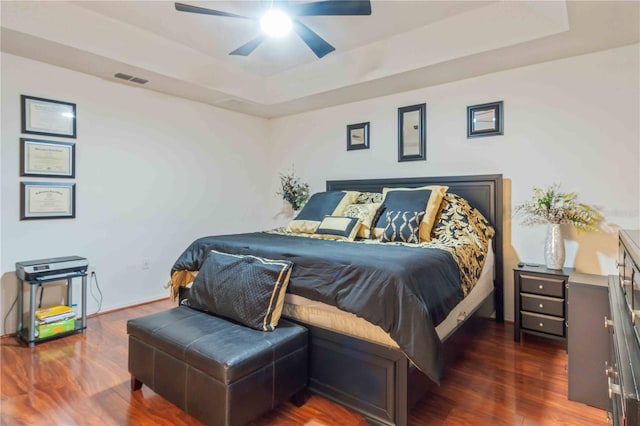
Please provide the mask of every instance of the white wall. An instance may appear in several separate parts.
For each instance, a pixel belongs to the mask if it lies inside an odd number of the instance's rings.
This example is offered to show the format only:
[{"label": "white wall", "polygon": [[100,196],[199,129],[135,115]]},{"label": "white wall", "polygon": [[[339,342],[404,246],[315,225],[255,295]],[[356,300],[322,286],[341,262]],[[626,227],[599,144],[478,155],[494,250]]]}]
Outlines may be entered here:
[{"label": "white wall", "polygon": [[[104,296],[103,311],[163,297],[170,265],[193,238],[212,234],[249,231],[287,223],[286,204],[274,196],[279,184],[277,172],[285,172],[292,163],[314,191],[323,190],[326,179],[501,173],[505,176],[505,263],[507,318],[512,320],[512,268],[517,261],[542,262],[544,227],[524,227],[511,220],[511,208],[529,197],[532,187],[561,182],[566,190],[578,191],[583,202],[603,206],[608,223],[625,228],[640,228],[640,132],[639,45],[561,60],[268,121],[108,81],[7,54],[1,54],[2,90],[0,165],[0,243],[0,314],[3,320],[16,292],[15,261],[76,254],[86,256],[95,267]],[[77,219],[68,220],[19,221],[19,182],[39,179],[19,178],[20,93],[77,103],[78,107],[77,170]],[[589,233],[579,235],[567,228],[567,265],[586,273],[612,274],[616,247],[616,233]],[[427,162],[397,163],[397,107],[427,102]],[[466,139],[466,106],[503,99],[505,111],[505,136]],[[346,124],[371,121],[371,149],[346,152]],[[15,316],[11,314],[5,332],[15,330]],[[90,297],[87,311],[94,312],[98,305]],[[146,259],[150,269],[141,269]]]},{"label": "white wall", "polygon": [[[263,209],[269,194],[266,190],[273,171],[264,159],[267,152],[268,121],[157,93],[112,82],[8,54],[2,54],[1,181],[1,262],[0,315],[3,320],[16,294],[15,261],[71,255],[86,256],[95,267],[104,298],[102,311],[168,296],[163,286],[168,280],[170,267],[181,252],[194,238],[207,235],[264,229],[268,221]],[[23,178],[19,176],[20,94],[77,103],[77,136],[76,149],[77,218],[72,219],[19,221],[19,181],[65,181],[69,180]],[[15,331],[15,311],[8,318],[6,332]],[[87,312],[94,313],[98,304],[89,296]],[[37,139],[66,140],[61,138],[30,135]],[[146,260],[148,269],[142,267]]]},{"label": "white wall", "polygon": [[[582,202],[602,206],[608,223],[624,228],[640,228],[640,134],[639,45],[626,47],[506,71],[480,77],[272,120],[271,125],[272,162],[281,165],[279,171],[285,171],[293,162],[300,176],[311,185],[312,192],[324,190],[325,179],[333,179],[502,173],[505,179],[505,310],[507,319],[513,320],[513,266],[519,261],[543,263],[544,227],[522,227],[517,219],[511,222],[511,209],[529,198],[533,186],[545,186],[558,181],[566,191],[577,191]],[[578,235],[570,228],[566,228],[567,266],[575,266],[580,272],[600,274],[615,273],[616,233],[585,233]],[[427,161],[397,163],[397,108],[427,102]],[[466,106],[504,100],[504,136],[466,139]],[[346,152],[346,124],[370,121],[370,149]],[[279,181],[274,174],[271,192],[276,191]],[[278,218],[273,225],[286,223],[285,218]],[[272,200],[274,211],[281,207],[276,200]]]}]

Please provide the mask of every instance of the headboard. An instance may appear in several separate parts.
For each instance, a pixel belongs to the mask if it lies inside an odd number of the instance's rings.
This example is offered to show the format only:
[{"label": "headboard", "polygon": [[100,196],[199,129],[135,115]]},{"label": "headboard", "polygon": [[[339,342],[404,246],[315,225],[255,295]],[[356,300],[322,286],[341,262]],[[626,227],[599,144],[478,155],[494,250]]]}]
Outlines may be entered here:
[{"label": "headboard", "polygon": [[447,185],[450,192],[465,198],[469,203],[480,211],[494,227],[495,233],[493,240],[493,245],[495,252],[495,267],[494,294],[495,298],[496,320],[500,322],[504,321],[503,278],[503,249],[502,240],[503,236],[502,197],[502,175],[497,173],[492,175],[448,176],[440,177],[402,178],[378,179],[346,180],[333,180],[325,182],[327,191],[350,190],[365,192],[382,192],[383,187],[418,187],[428,185]]}]

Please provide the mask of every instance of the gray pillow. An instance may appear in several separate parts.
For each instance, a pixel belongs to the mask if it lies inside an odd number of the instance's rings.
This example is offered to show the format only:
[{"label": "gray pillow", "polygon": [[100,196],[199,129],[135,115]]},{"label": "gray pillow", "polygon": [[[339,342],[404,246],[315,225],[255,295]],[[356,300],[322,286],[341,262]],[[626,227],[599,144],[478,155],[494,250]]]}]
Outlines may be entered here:
[{"label": "gray pillow", "polygon": [[231,319],[254,329],[265,331],[274,331],[281,315],[285,294],[293,263],[285,260],[273,260],[250,255],[237,255],[211,250],[204,261],[189,293],[187,304],[193,308]]}]

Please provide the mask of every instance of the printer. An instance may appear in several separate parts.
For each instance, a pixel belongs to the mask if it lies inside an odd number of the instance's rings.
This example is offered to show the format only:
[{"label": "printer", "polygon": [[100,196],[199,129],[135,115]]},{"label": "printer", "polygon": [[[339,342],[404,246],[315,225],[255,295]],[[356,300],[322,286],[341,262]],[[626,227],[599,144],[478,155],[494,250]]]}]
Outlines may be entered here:
[{"label": "printer", "polygon": [[86,274],[88,267],[88,259],[77,256],[68,256],[66,257],[49,258],[29,261],[16,262],[16,274],[18,278],[23,281],[31,281],[59,279],[63,279]]}]

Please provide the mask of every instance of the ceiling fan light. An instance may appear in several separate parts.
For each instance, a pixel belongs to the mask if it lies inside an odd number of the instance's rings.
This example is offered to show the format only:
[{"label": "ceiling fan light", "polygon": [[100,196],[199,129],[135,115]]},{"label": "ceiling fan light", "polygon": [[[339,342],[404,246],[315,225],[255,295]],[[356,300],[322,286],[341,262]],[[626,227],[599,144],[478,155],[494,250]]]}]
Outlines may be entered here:
[{"label": "ceiling fan light", "polygon": [[281,37],[289,34],[292,28],[292,23],[290,17],[284,12],[277,10],[270,10],[261,17],[260,22],[262,30],[268,35],[272,37]]}]

